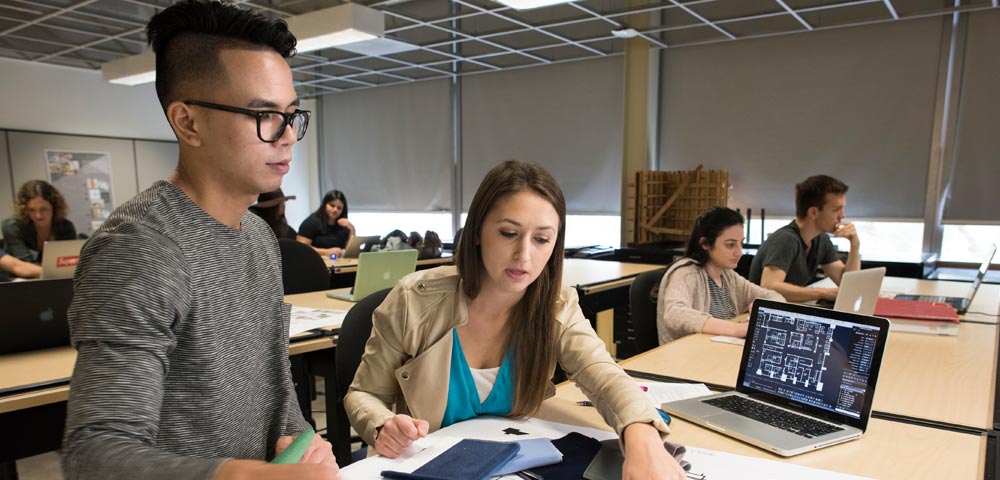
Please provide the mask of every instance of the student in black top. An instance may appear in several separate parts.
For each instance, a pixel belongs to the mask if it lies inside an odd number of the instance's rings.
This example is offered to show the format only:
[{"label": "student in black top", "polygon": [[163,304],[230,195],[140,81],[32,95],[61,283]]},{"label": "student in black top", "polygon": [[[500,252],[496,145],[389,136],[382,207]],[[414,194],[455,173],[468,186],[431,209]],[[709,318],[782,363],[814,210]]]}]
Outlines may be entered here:
[{"label": "student in black top", "polygon": [[338,190],[332,190],[325,195],[319,209],[304,220],[300,226],[297,239],[301,242],[311,246],[322,256],[327,256],[331,254],[342,255],[345,247],[355,232],[355,228],[348,220],[348,206],[345,194]]},{"label": "student in black top", "polygon": [[297,198],[294,196],[285,196],[280,188],[276,191],[261,193],[258,197],[257,203],[249,207],[249,211],[261,217],[270,227],[278,240],[283,238],[293,240],[297,240],[297,232],[289,225],[285,216],[285,202]]},{"label": "student in black top", "polygon": [[67,210],[67,203],[59,191],[49,183],[39,180],[31,180],[22,185],[15,198],[15,216],[2,222],[2,231],[6,244],[7,253],[17,259],[40,265],[45,241],[53,240],[71,240],[77,237],[74,225],[66,218]]},{"label": "student in black top", "polygon": [[[816,300],[835,301],[839,288],[805,288],[813,279],[818,266],[838,285],[845,271],[860,270],[860,241],[853,223],[844,222],[845,214],[847,185],[837,179],[824,175],[815,175],[796,185],[796,217],[792,222],[771,234],[761,246],[751,265],[750,280],[767,289],[777,291],[792,303]],[[827,234],[850,240],[850,251],[846,265],[836,257],[837,250]]]}]

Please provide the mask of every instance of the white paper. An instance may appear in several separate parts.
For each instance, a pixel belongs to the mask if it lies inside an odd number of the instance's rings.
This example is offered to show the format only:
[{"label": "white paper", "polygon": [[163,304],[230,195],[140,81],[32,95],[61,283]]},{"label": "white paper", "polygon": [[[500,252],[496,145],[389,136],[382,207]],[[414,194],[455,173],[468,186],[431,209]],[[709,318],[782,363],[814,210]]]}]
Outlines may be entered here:
[{"label": "white paper", "polygon": [[799,480],[803,479],[816,480],[872,480],[867,477],[863,477],[800,466],[789,463],[767,459],[749,457],[705,449],[687,446],[687,451],[683,459],[691,464],[690,474],[704,474],[704,478],[691,475],[688,478],[702,478],[706,480],[729,479],[752,480]]},{"label": "white paper", "polygon": [[[600,441],[617,438],[616,433],[592,428],[574,426],[532,418],[518,420],[498,417],[480,417],[474,419],[458,423],[432,433],[427,437],[410,446],[397,459],[390,459],[380,456],[370,457],[341,469],[338,477],[342,480],[365,480],[381,478],[380,472],[384,470],[392,470],[410,473],[443,452],[464,438],[499,441],[509,441],[538,438],[558,439],[571,432],[576,432],[596,439]],[[511,475],[498,478],[507,479],[517,479],[518,477]]]},{"label": "white paper", "polygon": [[704,383],[672,383],[650,382],[639,382],[640,386],[646,387],[647,393],[657,407],[664,403],[709,395],[712,393]]},{"label": "white paper", "polygon": [[303,332],[319,328],[339,328],[343,322],[347,312],[334,310],[309,308],[292,306],[290,318],[289,335],[291,337]]},{"label": "white paper", "polygon": [[720,335],[719,336],[715,336],[710,339],[711,341],[720,343],[724,343],[741,346],[745,345],[745,339],[736,337]]}]

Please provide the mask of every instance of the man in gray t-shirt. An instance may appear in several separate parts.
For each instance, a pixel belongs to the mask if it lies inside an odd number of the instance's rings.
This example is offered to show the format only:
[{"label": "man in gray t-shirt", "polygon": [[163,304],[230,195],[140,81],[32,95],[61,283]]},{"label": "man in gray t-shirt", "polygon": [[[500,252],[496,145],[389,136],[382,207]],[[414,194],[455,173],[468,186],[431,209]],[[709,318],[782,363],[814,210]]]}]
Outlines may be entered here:
[{"label": "man in gray t-shirt", "polygon": [[309,427],[300,411],[291,380],[288,353],[289,306],[283,302],[280,255],[274,235],[264,221],[246,210],[261,193],[276,190],[288,170],[294,144],[305,134],[309,112],[301,111],[286,58],[293,53],[296,41],[283,20],[228,3],[208,0],[184,0],[153,16],[145,32],[156,56],[156,91],[179,146],[178,166],[169,182],[160,181],[116,208],[84,248],[74,278],[74,298],[69,311],[71,338],[78,355],[72,378],[62,456],[64,475],[72,479],[335,479],[338,471],[330,443],[315,435],[298,465],[266,464]]},{"label": "man in gray t-shirt", "polygon": [[[808,178],[796,186],[796,218],[787,225],[772,233],[759,249],[750,267],[750,280],[765,288],[777,291],[790,301],[797,302],[816,300],[835,300],[839,288],[805,288],[814,278],[818,267],[839,286],[844,271],[860,270],[859,238],[852,223],[843,221],[845,214],[847,186],[838,180],[823,174]],[[850,250],[846,264],[837,258],[837,251],[827,233],[850,240]]]}]

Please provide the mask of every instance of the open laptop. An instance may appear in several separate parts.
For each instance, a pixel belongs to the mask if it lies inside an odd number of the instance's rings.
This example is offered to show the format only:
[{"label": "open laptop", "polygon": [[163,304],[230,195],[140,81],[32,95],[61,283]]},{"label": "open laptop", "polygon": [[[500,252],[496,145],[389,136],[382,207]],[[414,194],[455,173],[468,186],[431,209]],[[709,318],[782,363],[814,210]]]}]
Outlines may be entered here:
[{"label": "open laptop", "polygon": [[783,456],[790,456],[861,437],[867,426],[890,325],[886,319],[808,306],[759,299],[754,304],[739,370],[735,391],[665,403],[661,407],[669,413]]},{"label": "open laptop", "polygon": [[957,313],[961,315],[966,313],[988,271],[997,250],[997,245],[993,244],[987,257],[979,269],[967,297],[951,297],[927,295],[897,294],[894,299],[923,301],[941,303],[950,303],[957,311]]},{"label": "open laptop", "polygon": [[341,289],[327,293],[327,297],[356,302],[375,292],[392,287],[404,276],[415,271],[418,252],[414,249],[360,253],[354,287],[350,289]]},{"label": "open laptop", "polygon": [[4,354],[70,345],[67,313],[73,294],[73,280],[69,278],[62,279],[21,281],[0,284],[0,305],[4,305],[4,313],[0,322],[0,327],[4,333],[0,337],[0,354]]},{"label": "open laptop", "polygon": [[82,239],[78,240],[45,241],[42,259],[42,279],[72,278],[82,249],[87,240]]},{"label": "open laptop", "polygon": [[363,250],[369,250],[371,245],[380,241],[380,236],[361,236],[353,235],[344,249],[343,258],[357,258]]},{"label": "open laptop", "polygon": [[855,313],[862,315],[873,315],[878,300],[882,282],[886,272],[886,267],[879,267],[843,273],[837,297],[832,309],[839,311]]}]

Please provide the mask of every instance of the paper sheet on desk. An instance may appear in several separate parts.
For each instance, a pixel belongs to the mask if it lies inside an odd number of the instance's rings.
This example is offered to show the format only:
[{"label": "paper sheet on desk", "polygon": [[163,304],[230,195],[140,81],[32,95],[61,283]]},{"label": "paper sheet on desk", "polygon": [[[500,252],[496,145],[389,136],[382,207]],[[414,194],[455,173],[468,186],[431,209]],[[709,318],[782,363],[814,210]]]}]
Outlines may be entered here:
[{"label": "paper sheet on desk", "polygon": [[289,335],[290,337],[309,330],[327,327],[339,328],[343,322],[346,315],[346,311],[310,308],[292,306],[290,318]]},{"label": "paper sheet on desk", "polygon": [[[618,436],[613,432],[569,425],[532,418],[518,420],[498,417],[481,417],[455,424],[432,433],[427,437],[416,442],[408,448],[397,459],[390,459],[380,456],[370,457],[341,469],[338,478],[342,480],[365,480],[382,478],[379,473],[384,470],[411,472],[465,438],[500,441],[510,441],[534,438],[558,439],[573,431],[599,440],[614,439]],[[499,477],[505,479],[518,479],[514,475]]]},{"label": "paper sheet on desk", "polygon": [[646,387],[647,393],[657,406],[667,402],[682,400],[709,395],[712,393],[704,383],[673,383],[651,382],[638,382],[640,386]]},{"label": "paper sheet on desk", "polygon": [[706,480],[730,479],[753,480],[798,480],[802,479],[817,480],[872,480],[867,477],[863,477],[800,466],[784,462],[762,458],[749,457],[688,446],[684,459],[692,464],[690,474],[699,474],[703,476],[689,475],[689,478],[702,478]]}]

